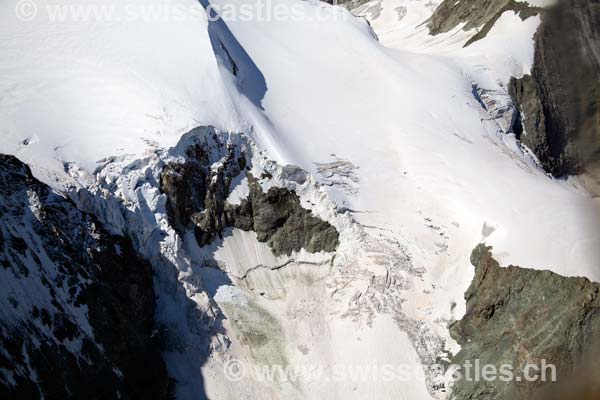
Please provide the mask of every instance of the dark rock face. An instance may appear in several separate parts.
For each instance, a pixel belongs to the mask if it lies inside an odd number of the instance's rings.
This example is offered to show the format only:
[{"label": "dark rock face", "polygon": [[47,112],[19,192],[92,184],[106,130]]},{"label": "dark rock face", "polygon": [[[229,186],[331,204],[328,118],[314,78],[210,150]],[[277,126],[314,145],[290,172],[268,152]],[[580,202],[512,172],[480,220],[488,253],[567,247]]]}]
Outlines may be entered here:
[{"label": "dark rock face", "polygon": [[450,326],[451,335],[463,347],[451,362],[461,365],[467,360],[479,359],[481,365],[492,364],[499,368],[503,364],[511,364],[515,376],[523,376],[522,368],[527,362],[540,366],[543,358],[547,363],[556,365],[556,382],[550,382],[551,372],[547,373],[547,382],[529,382],[525,380],[505,382],[499,379],[487,382],[482,379],[477,382],[463,379],[456,382],[453,388],[453,398],[460,399],[546,399],[560,393],[559,398],[585,398],[572,395],[595,389],[596,399],[600,392],[598,377],[598,353],[600,342],[600,284],[591,282],[585,278],[567,278],[550,272],[510,266],[504,269],[493,259],[489,248],[480,243],[472,252],[471,262],[475,267],[475,276],[465,295],[467,309],[464,317]]},{"label": "dark rock face", "polygon": [[168,398],[169,382],[161,355],[152,337],[155,299],[151,266],[135,252],[129,240],[108,234],[92,218],[76,209],[70,201],[56,194],[33,177],[28,167],[12,156],[0,155],[0,302],[3,311],[0,315],[0,398],[91,399],[121,398],[125,399]]},{"label": "dark rock face", "polygon": [[554,7],[543,12],[541,24],[535,36],[535,49],[534,64],[531,76],[510,80],[511,96],[521,112],[525,131],[521,139],[538,157],[544,169],[556,176],[571,174],[583,174],[588,186],[592,192],[600,193],[600,3],[596,0],[564,0]]},{"label": "dark rock face", "polygon": [[509,84],[509,92],[521,115],[515,126],[515,132],[526,146],[530,148],[538,158],[543,168],[556,177],[568,175],[581,175],[584,183],[593,194],[600,194],[600,2],[596,0],[562,0],[552,7],[541,9],[513,0],[445,0],[437,8],[428,22],[428,26],[432,35],[450,31],[463,22],[465,30],[476,28],[478,32],[466,42],[465,46],[485,37],[502,14],[507,11],[515,11],[523,20],[540,13],[541,23],[535,36],[535,52],[532,73],[520,79],[513,78]]},{"label": "dark rock face", "polygon": [[244,230],[252,230],[256,232],[258,241],[267,242],[275,255],[289,254],[293,251],[298,251],[303,248],[310,252],[326,251],[330,252],[336,249],[339,237],[337,230],[327,222],[312,215],[310,211],[301,207],[299,198],[294,192],[282,188],[272,187],[265,194],[257,180],[248,174],[248,178],[250,193],[248,199],[243,200],[239,206],[229,206],[228,214],[234,227]]},{"label": "dark rock face", "polygon": [[369,2],[371,0],[321,0],[324,2],[332,5],[336,5],[343,6],[351,10]]},{"label": "dark rock face", "polygon": [[[161,189],[168,197],[167,203],[170,222],[182,233],[193,229],[199,246],[204,246],[217,237],[221,237],[224,228],[233,227],[247,231],[255,231],[259,241],[268,243],[275,255],[289,254],[303,248],[310,252],[334,251],[337,246],[339,234],[332,225],[312,215],[310,211],[303,208],[297,195],[292,191],[284,188],[272,187],[265,194],[258,180],[246,171],[250,195],[238,205],[228,204],[226,200],[231,192],[231,181],[245,172],[247,161],[244,152],[234,145],[225,146],[212,137],[214,143],[196,143],[186,151],[186,160],[182,163],[172,163],[165,166],[161,175]],[[306,177],[296,168],[288,167],[284,172],[298,181],[305,181]],[[220,154],[222,158],[209,160],[207,154]]]},{"label": "dark rock face", "polygon": [[467,46],[472,43],[485,37],[502,14],[507,11],[514,11],[524,20],[538,13],[539,9],[530,6],[526,3],[513,0],[445,0],[437,7],[428,22],[428,26],[432,35],[443,33],[450,31],[460,24],[465,23],[464,30],[479,29],[479,32],[467,41],[464,46]]},{"label": "dark rock face", "polygon": [[236,146],[228,146],[225,150],[221,149],[225,153],[216,168],[211,168],[212,164],[209,155],[208,144],[198,143],[189,147],[186,151],[186,161],[182,163],[173,163],[166,165],[161,174],[161,190],[166,194],[168,199],[167,203],[169,220],[180,233],[193,228],[198,242],[200,246],[210,243],[215,237],[220,236],[222,231],[227,225],[225,218],[225,200],[230,192],[229,188],[234,177],[240,174],[245,167],[246,161],[245,155],[237,151]]}]

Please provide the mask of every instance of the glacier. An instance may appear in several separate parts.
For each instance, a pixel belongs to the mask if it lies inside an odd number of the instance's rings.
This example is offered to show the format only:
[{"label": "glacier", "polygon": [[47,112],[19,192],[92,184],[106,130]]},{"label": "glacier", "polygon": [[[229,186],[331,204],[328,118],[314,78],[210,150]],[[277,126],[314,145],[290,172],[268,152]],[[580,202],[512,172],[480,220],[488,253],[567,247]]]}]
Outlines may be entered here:
[{"label": "glacier", "polygon": [[[196,16],[182,21],[146,21],[50,22],[41,17],[27,23],[14,19],[15,0],[0,4],[0,105],[1,153],[13,154],[30,166],[36,177],[73,200],[80,209],[97,217],[111,233],[127,236],[154,268],[157,299],[156,321],[172,333],[163,354],[170,375],[177,380],[177,398],[405,398],[409,399],[446,398],[448,379],[427,369],[439,358],[460,348],[448,335],[447,324],[465,313],[464,293],[473,277],[468,258],[478,242],[493,245],[493,256],[503,265],[542,266],[562,275],[600,280],[600,204],[583,189],[576,178],[556,179],[546,174],[511,132],[507,83],[511,76],[520,77],[531,69],[536,16],[524,20],[506,11],[485,38],[463,48],[472,33],[461,28],[432,37],[424,23],[433,11],[429,0],[374,0],[353,11],[314,0],[279,0],[276,4],[298,7],[304,18],[298,21],[256,20],[210,21],[202,12],[208,2],[174,0]],[[293,189],[306,209],[335,227],[341,239],[335,254],[305,252],[277,258],[253,233],[230,229],[223,239],[201,249],[170,225],[159,181],[165,163],[181,158],[191,141],[215,136],[218,143],[247,147],[253,175],[269,174],[263,190],[272,186]],[[308,374],[293,382],[266,383],[250,376],[233,383],[226,378],[223,366],[234,358],[249,366],[267,364],[335,366],[368,363],[403,363],[424,372],[420,378],[404,382],[313,382]],[[242,179],[228,199],[233,205],[248,195]],[[209,4],[258,7],[252,0],[214,0]],[[266,336],[267,343],[254,347],[243,339],[248,332]],[[288,171],[306,171],[304,183]]]}]

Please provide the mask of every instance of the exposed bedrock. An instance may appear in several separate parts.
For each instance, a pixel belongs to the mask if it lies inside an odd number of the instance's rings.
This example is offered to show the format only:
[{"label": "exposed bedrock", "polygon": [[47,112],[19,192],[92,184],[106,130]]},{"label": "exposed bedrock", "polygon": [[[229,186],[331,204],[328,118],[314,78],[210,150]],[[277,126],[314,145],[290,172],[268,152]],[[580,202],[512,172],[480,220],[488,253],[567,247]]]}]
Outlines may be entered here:
[{"label": "exposed bedrock", "polygon": [[509,86],[511,99],[521,113],[515,125],[515,132],[520,140],[536,155],[544,169],[556,177],[571,175],[580,175],[585,186],[595,195],[600,195],[600,2],[596,0],[561,0],[545,8],[534,7],[523,1],[509,0],[445,0],[436,9],[427,24],[432,35],[451,31],[462,23],[465,30],[476,29],[477,33],[466,42],[465,46],[485,37],[504,12],[513,11],[523,19],[540,14],[541,23],[534,37],[535,48],[534,63],[530,75],[511,79]]},{"label": "exposed bedrock", "polygon": [[463,29],[466,30],[476,29],[478,32],[466,42],[464,46],[467,46],[472,43],[485,37],[502,14],[507,11],[512,11],[516,13],[524,20],[539,13],[539,9],[531,6],[525,2],[521,2],[514,0],[445,0],[437,7],[427,23],[431,34],[434,35],[451,31],[461,24],[464,24]]},{"label": "exposed bedrock", "polygon": [[351,10],[356,8],[371,1],[372,0],[321,0],[329,4],[343,6]]},{"label": "exposed bedrock", "polygon": [[[480,244],[472,251],[471,262],[475,268],[475,275],[465,295],[466,303],[466,313],[462,319],[450,325],[451,336],[463,347],[452,360],[453,364],[464,365],[466,360],[480,360],[480,365],[491,364],[498,369],[504,364],[512,366],[514,375],[522,377],[507,382],[500,379],[472,381],[465,379],[455,382],[452,393],[455,399],[526,399],[571,398],[575,399],[600,398],[600,382],[598,378],[600,341],[600,284],[578,277],[564,277],[551,272],[510,266],[504,269],[492,257],[490,247]],[[542,359],[548,364],[556,365],[556,382],[551,381],[552,371],[547,369],[546,382],[525,380],[524,368],[527,363],[542,366]]]},{"label": "exposed bedrock", "polygon": [[91,399],[120,398],[124,399],[167,398],[169,394],[169,380],[158,347],[153,338],[155,303],[151,265],[136,253],[128,239],[108,234],[93,218],[79,211],[72,202],[56,194],[33,177],[28,167],[12,156],[0,155],[0,300],[2,311],[0,318],[0,398]]},{"label": "exposed bedrock", "polygon": [[[243,150],[236,146],[229,146],[220,159],[211,163],[205,156],[209,150],[208,144],[198,144],[189,148],[184,162],[167,163],[161,174],[161,189],[167,196],[167,207],[170,221],[182,234],[193,228],[199,246],[204,246],[217,237],[221,237],[224,228],[233,227],[246,231],[255,231],[259,241],[268,243],[275,255],[289,254],[304,249],[310,252],[333,251],[337,248],[339,234],[331,224],[318,218],[301,206],[299,197],[294,191],[285,188],[271,187],[265,192],[260,181],[269,179],[268,175],[257,179],[248,170],[246,156]],[[245,177],[248,188],[248,197],[240,200],[240,204],[229,204],[227,199],[231,192],[232,179]]]},{"label": "exposed bedrock", "polygon": [[535,52],[532,73],[520,79],[512,79],[510,85],[511,96],[521,111],[524,129],[521,139],[537,156],[545,170],[557,177],[572,174],[581,174],[586,185],[593,193],[600,194],[600,3],[596,0],[564,0],[542,14],[541,24],[535,36]]},{"label": "exposed bedrock", "polygon": [[304,249],[312,253],[321,251],[330,252],[335,250],[338,244],[339,233],[331,224],[316,217],[308,210],[303,208],[296,193],[287,189],[276,187],[272,187],[265,193],[257,180],[248,174],[249,190],[249,197],[243,201],[239,207],[229,207],[234,226],[242,229],[246,228],[245,221],[252,220],[251,230],[256,231],[258,240],[267,242],[273,251],[275,255],[289,254],[293,251]]},{"label": "exposed bedrock", "polygon": [[209,155],[211,151],[207,143],[196,143],[186,148],[186,160],[182,163],[175,162],[167,164],[161,174],[160,181],[161,189],[167,196],[167,208],[169,220],[174,227],[181,233],[192,227],[195,231],[198,243],[202,246],[211,242],[227,225],[225,218],[225,200],[230,192],[231,180],[245,168],[246,162],[245,154],[239,151],[238,147],[230,145],[225,148],[217,145],[218,149],[212,149],[212,154],[223,153],[222,158],[213,163]]}]

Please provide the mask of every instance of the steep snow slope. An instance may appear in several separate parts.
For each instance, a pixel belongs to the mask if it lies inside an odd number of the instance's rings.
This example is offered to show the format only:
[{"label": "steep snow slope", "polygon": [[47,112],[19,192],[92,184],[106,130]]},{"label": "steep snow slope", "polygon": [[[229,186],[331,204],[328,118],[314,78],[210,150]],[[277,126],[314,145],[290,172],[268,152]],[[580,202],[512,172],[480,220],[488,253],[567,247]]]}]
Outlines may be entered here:
[{"label": "steep snow slope", "polygon": [[[509,75],[526,72],[531,62],[531,37],[537,21],[504,16],[486,38],[463,51],[462,44],[470,35],[459,30],[432,39],[420,24],[432,11],[424,1],[381,2],[383,26],[371,19],[381,45],[365,21],[353,17],[345,10],[314,1],[281,0],[277,3],[300,8],[303,20],[208,23],[203,17],[188,21],[80,24],[14,23],[12,1],[4,6],[1,33],[3,75],[0,118],[4,139],[1,150],[18,154],[47,179],[54,173],[72,177],[71,193],[81,207],[97,215],[113,232],[130,235],[139,251],[151,261],[157,274],[158,318],[165,331],[167,368],[177,379],[180,398],[196,398],[201,394],[227,398],[355,397],[360,398],[427,398],[432,376],[405,382],[323,382],[304,377],[296,384],[270,385],[250,377],[234,384],[223,377],[223,363],[232,357],[253,364],[276,363],[323,365],[406,364],[413,368],[432,363],[444,348],[453,347],[447,336],[447,320],[464,312],[462,298],[472,274],[467,255],[481,239],[494,245],[494,255],[504,263],[549,267],[565,275],[585,275],[598,281],[598,208],[573,182],[554,181],[538,170],[534,161],[504,133],[509,124],[492,102],[502,103],[502,89]],[[198,250],[193,238],[179,236],[168,223],[164,196],[159,189],[160,172],[166,162],[182,157],[189,138],[213,138],[210,127],[192,133],[171,149],[188,127],[210,123],[224,130],[216,135],[221,143],[246,143],[228,130],[248,132],[252,139],[253,166],[273,177],[264,184],[294,188],[305,206],[340,231],[340,245],[334,258],[296,255],[288,269],[249,233],[231,231],[213,247]],[[285,174],[281,164],[296,164],[314,174],[301,184]],[[250,0],[214,3],[254,6]],[[244,197],[243,181],[231,201]],[[206,263],[206,258],[217,262],[226,275]],[[267,338],[264,347],[245,338]],[[193,1],[180,0],[176,3],[193,6]]]},{"label": "steep snow slope", "polygon": [[[306,13],[313,21],[232,22],[228,25],[264,74],[269,89],[262,104],[282,143],[284,159],[317,173],[317,164],[343,158],[358,167],[359,190],[357,196],[341,195],[350,208],[363,212],[355,217],[366,224],[410,234],[415,240],[408,239],[423,253],[423,262],[430,270],[435,264],[447,272],[467,258],[473,245],[483,238],[494,245],[496,255],[505,263],[518,261],[527,265],[546,265],[565,275],[585,275],[598,280],[598,207],[573,183],[552,180],[539,171],[527,155],[513,152],[509,147],[517,147],[500,133],[500,127],[481,106],[473,94],[473,83],[492,91],[504,86],[510,75],[526,72],[532,60],[531,37],[537,24],[534,17],[523,22],[518,18],[504,15],[487,38],[462,51],[459,30],[442,37],[426,37],[422,27],[415,27],[427,16],[424,2],[411,1],[383,3],[385,13],[396,14],[394,7],[406,6],[410,12],[398,22],[400,26],[392,49],[378,45],[364,21],[331,17],[326,24],[317,23],[317,9],[322,8],[322,13],[343,14],[343,10],[312,2],[302,2]],[[442,231],[429,229],[424,218],[430,218]],[[387,32],[381,29],[384,45]],[[482,231],[484,224],[492,228]]]},{"label": "steep snow slope", "polygon": [[[110,230],[130,236],[143,255],[152,262],[155,269],[159,299],[156,317],[169,373],[176,379],[178,398],[311,398],[355,396],[362,397],[395,398],[400,393],[411,393],[410,398],[427,398],[434,375],[423,375],[421,362],[433,363],[445,344],[428,322],[416,321],[403,311],[401,294],[411,290],[423,271],[415,268],[402,244],[387,236],[369,234],[344,210],[337,209],[313,177],[300,178],[268,159],[243,135],[216,131],[212,128],[199,128],[185,135],[177,146],[168,150],[156,149],[137,161],[113,160],[99,171],[95,182],[75,177],[88,187],[72,193],[73,199],[84,209],[95,214]],[[228,230],[210,245],[200,248],[193,233],[179,235],[169,223],[165,195],[160,193],[158,185],[164,165],[186,159],[187,150],[198,144],[207,145],[211,169],[218,169],[228,148],[245,155],[250,173],[259,178],[264,190],[276,186],[296,191],[304,208],[333,225],[340,234],[340,243],[335,253],[309,253],[304,250],[275,258],[266,244],[258,242],[254,233]],[[382,382],[378,373],[362,378],[333,378],[337,367],[371,369],[380,364],[405,366],[413,379]],[[268,380],[250,372],[266,366],[293,367],[294,380],[284,377]],[[243,362],[249,374],[232,381],[225,368],[231,359]],[[395,351],[390,353],[389,340],[395,342]]]},{"label": "steep snow slope", "polygon": [[151,265],[136,253],[128,239],[110,235],[91,217],[76,209],[75,204],[52,191],[33,177],[29,168],[14,157],[0,154],[0,326],[0,397],[5,398],[53,399],[71,397],[96,399],[103,398],[165,398],[168,394],[169,379],[154,334],[155,295]]},{"label": "steep snow slope", "polygon": [[[503,15],[486,38],[463,50],[463,43],[474,34],[459,29],[440,37],[429,37],[422,24],[431,11],[423,2],[383,2],[384,12],[394,15],[396,7],[407,6],[406,20],[395,21],[387,42],[385,29],[372,22],[385,47],[378,44],[365,22],[337,17],[345,11],[312,1],[300,3],[309,19],[304,21],[232,22],[228,24],[264,75],[268,89],[262,104],[281,144],[270,151],[282,161],[300,165],[331,186],[329,194],[353,213],[354,218],[372,233],[385,232],[408,246],[415,266],[425,268],[424,280],[414,280],[412,290],[402,294],[404,313],[423,322],[451,316],[451,302],[458,304],[453,315],[460,316],[464,308],[463,295],[472,275],[466,268],[472,247],[482,240],[494,246],[494,256],[505,265],[511,263],[548,268],[563,275],[600,279],[599,206],[573,181],[552,180],[536,166],[535,160],[506,133],[511,124],[492,104],[507,102],[506,84],[510,76],[528,72],[532,59],[532,36],[538,20],[534,17],[524,21],[510,13]],[[327,24],[316,23],[318,11],[331,15]],[[432,323],[443,336],[445,322]],[[258,128],[256,141],[262,145]]]},{"label": "steep snow slope", "polygon": [[[35,162],[35,169],[63,170],[61,163],[75,163],[91,173],[98,166],[97,162],[105,157],[131,154],[139,156],[148,145],[170,146],[175,144],[183,133],[198,125],[212,124],[225,129],[237,129],[240,123],[231,101],[227,87],[214,54],[208,32],[208,25],[202,6],[194,0],[177,0],[169,3],[138,0],[126,3],[134,10],[150,13],[154,5],[158,17],[129,19],[122,1],[99,2],[90,0],[73,3],[37,1],[37,17],[31,21],[19,21],[15,14],[16,0],[0,4],[0,76],[1,105],[0,118],[2,140],[0,151],[17,155],[26,162]],[[93,6],[108,13],[88,21],[67,18],[63,21],[51,21],[46,11],[46,5]],[[170,18],[166,12],[159,14],[161,4],[172,11],[179,7],[188,13],[187,18]]]}]

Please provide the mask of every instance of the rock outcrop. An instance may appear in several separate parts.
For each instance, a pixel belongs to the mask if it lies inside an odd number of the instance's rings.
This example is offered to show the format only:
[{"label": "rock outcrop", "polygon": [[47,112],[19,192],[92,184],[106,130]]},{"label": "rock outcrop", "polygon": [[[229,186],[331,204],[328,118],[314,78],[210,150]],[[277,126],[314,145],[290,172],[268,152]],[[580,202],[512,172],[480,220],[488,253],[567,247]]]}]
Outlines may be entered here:
[{"label": "rock outcrop", "polygon": [[[271,187],[265,192],[260,181],[269,181],[268,175],[256,179],[246,166],[249,162],[243,149],[234,145],[226,146],[213,137],[214,141],[197,143],[187,148],[184,162],[167,163],[161,174],[161,189],[166,195],[170,223],[182,234],[192,229],[199,247],[211,243],[214,238],[222,236],[224,228],[233,227],[246,231],[255,231],[259,241],[268,243],[275,255],[288,255],[303,248],[309,252],[334,251],[337,247],[339,234],[333,226],[315,216],[308,210],[302,207],[298,195],[287,188]],[[245,177],[248,187],[248,197],[240,200],[240,204],[231,204],[226,201],[231,192],[232,179]],[[306,179],[301,171],[288,169],[286,173],[300,176],[296,179]],[[219,155],[214,159],[209,159],[208,154]]]},{"label": "rock outcrop", "polygon": [[448,32],[463,24],[463,30],[478,30],[463,46],[468,45],[485,37],[503,13],[510,11],[517,13],[524,20],[535,15],[540,15],[541,23],[534,37],[535,45],[534,63],[530,75],[511,79],[509,86],[510,97],[520,113],[513,127],[517,136],[538,158],[542,167],[553,176],[580,175],[587,188],[595,195],[600,194],[600,28],[600,3],[595,0],[562,0],[543,8],[532,6],[523,1],[509,0],[445,0],[436,9],[427,24],[432,35]]},{"label": "rock outcrop", "polygon": [[210,243],[215,237],[221,235],[222,231],[228,224],[225,218],[225,201],[229,194],[232,179],[240,174],[246,164],[245,154],[232,144],[225,148],[219,145],[218,139],[212,138],[215,142],[217,148],[212,150],[213,154],[224,153],[222,157],[215,161],[210,158],[211,150],[208,143],[197,143],[190,146],[186,149],[186,160],[182,163],[168,163],[162,171],[160,181],[161,189],[167,196],[167,209],[170,222],[181,234],[188,229],[193,228],[198,242],[200,246]]},{"label": "rock outcrop", "polygon": [[0,155],[0,301],[2,310],[0,321],[0,398],[91,399],[121,398],[126,399],[156,399],[169,398],[169,382],[163,360],[153,337],[155,304],[151,266],[134,251],[131,242],[125,238],[109,234],[91,217],[78,210],[72,202],[55,193],[32,176],[28,167],[12,156]]},{"label": "rock outcrop", "polygon": [[433,35],[448,32],[460,25],[464,24],[463,29],[467,31],[473,29],[477,29],[478,33],[471,37],[463,46],[467,46],[472,43],[485,37],[502,14],[507,11],[512,11],[516,13],[524,20],[538,13],[539,9],[531,6],[525,2],[513,0],[445,0],[437,7],[428,22],[429,31]]},{"label": "rock outcrop", "polygon": [[[595,393],[595,399],[600,393],[598,382],[598,353],[600,342],[600,284],[591,282],[585,278],[561,276],[551,272],[510,266],[503,269],[492,257],[490,247],[480,244],[472,251],[471,262],[475,267],[475,275],[465,295],[467,307],[464,317],[450,325],[451,336],[463,347],[452,360],[453,364],[462,365],[469,359],[473,365],[477,358],[481,366],[492,363],[499,371],[503,363],[512,366],[515,379],[508,381],[497,379],[491,381],[462,379],[455,382],[452,393],[454,399],[546,399],[561,393],[558,398],[586,398],[582,393]],[[523,368],[528,363],[539,366],[543,365],[541,360],[556,366],[556,382],[552,382],[552,371],[547,369],[546,380],[528,381],[524,379]]]},{"label": "rock outcrop", "polygon": [[587,187],[597,195],[600,191],[600,2],[591,0],[565,0],[542,12],[541,24],[535,36],[535,48],[534,63],[531,74],[519,79],[511,79],[510,92],[522,115],[524,131],[520,138],[536,155],[544,169],[555,176],[582,174]]},{"label": "rock outcrop", "polygon": [[233,226],[243,230],[252,230],[257,233],[257,239],[262,242],[267,242],[275,255],[288,255],[295,251],[303,249],[313,253],[321,251],[331,252],[335,250],[338,244],[338,233],[332,225],[312,215],[310,211],[302,207],[297,194],[290,190],[273,186],[265,193],[257,180],[248,173],[249,197],[243,200],[239,206],[228,206],[228,216]]}]

